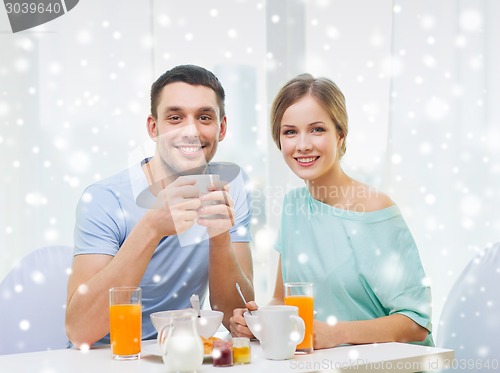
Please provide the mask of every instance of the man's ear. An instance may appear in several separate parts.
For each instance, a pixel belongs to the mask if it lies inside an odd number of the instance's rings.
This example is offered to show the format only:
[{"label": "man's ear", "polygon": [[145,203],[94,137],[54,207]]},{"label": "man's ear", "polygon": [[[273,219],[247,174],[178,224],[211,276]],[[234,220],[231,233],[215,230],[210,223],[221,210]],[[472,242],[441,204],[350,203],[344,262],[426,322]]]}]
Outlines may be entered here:
[{"label": "man's ear", "polygon": [[225,138],[226,134],[227,126],[227,121],[225,116],[224,116],[221,121],[220,125],[219,134],[219,141],[221,141]]},{"label": "man's ear", "polygon": [[148,134],[152,140],[156,142],[157,141],[158,133],[158,127],[155,119],[152,114],[150,114],[147,119],[147,128]]}]

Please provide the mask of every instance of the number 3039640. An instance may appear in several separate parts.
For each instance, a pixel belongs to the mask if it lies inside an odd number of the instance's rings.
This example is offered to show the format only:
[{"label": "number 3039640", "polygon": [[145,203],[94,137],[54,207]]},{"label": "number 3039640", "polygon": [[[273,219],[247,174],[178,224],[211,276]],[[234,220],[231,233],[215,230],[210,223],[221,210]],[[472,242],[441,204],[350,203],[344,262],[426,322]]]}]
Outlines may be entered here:
[{"label": "number 3039640", "polygon": [[478,370],[498,370],[499,366],[499,361],[496,359],[455,359],[451,360],[444,360],[444,368],[461,369],[465,369],[473,371]]},{"label": "number 3039640", "polygon": [[46,4],[42,3],[5,3],[6,9],[8,14],[14,13],[15,14],[33,14],[54,13],[58,14],[63,12],[61,4],[57,2],[53,2],[55,3],[50,3]]}]

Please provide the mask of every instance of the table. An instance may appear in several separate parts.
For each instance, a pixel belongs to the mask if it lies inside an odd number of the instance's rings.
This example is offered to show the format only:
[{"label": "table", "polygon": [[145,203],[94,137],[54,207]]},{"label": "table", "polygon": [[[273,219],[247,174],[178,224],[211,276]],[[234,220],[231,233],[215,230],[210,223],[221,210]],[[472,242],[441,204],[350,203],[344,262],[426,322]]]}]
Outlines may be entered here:
[{"label": "table", "polygon": [[[445,368],[446,364],[450,365],[454,356],[453,350],[400,343],[386,343],[336,347],[331,349],[317,350],[308,355],[296,355],[293,360],[273,361],[264,358],[259,342],[251,342],[252,356],[252,363],[248,365],[239,365],[228,368],[214,367],[209,359],[204,362],[201,372],[233,373],[246,372],[270,372],[274,373],[289,372],[346,372],[350,371],[363,372],[398,372],[400,373],[435,370]],[[159,354],[155,341],[143,341],[141,360],[129,361],[116,361],[111,358],[110,346],[105,346],[91,349],[85,352],[74,349],[67,349],[9,355],[0,355],[0,372],[25,373],[99,373],[103,372],[132,373],[146,372],[151,373],[165,373],[166,369]]]}]

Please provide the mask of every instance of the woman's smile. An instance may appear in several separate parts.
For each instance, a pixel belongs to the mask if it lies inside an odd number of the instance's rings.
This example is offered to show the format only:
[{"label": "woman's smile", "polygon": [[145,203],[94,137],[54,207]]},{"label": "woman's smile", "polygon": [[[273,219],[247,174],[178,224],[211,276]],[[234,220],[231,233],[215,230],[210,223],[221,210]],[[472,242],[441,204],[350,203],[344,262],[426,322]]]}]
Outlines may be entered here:
[{"label": "woman's smile", "polygon": [[296,157],[294,158],[301,167],[309,167],[315,164],[315,162],[321,157],[317,156],[309,156],[307,157]]}]

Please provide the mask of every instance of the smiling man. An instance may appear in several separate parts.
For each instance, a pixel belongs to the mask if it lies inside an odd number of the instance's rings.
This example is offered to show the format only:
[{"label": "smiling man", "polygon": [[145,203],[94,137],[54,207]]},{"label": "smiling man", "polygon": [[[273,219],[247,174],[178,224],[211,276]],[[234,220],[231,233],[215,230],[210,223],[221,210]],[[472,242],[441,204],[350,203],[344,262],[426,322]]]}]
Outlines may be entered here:
[{"label": "smiling man", "polygon": [[[68,285],[68,296],[66,316],[66,331],[71,342],[78,348],[98,342],[109,343],[108,289],[119,286],[141,286],[143,294],[143,339],[155,338],[156,334],[148,315],[157,311],[188,308],[191,294],[199,294],[201,301],[205,298],[208,284],[211,307],[224,312],[224,324],[227,325],[233,309],[241,305],[234,286],[237,281],[251,300],[253,297],[253,274],[251,253],[249,246],[250,198],[245,187],[244,176],[239,168],[212,162],[219,142],[225,138],[227,125],[224,107],[225,92],[213,73],[199,66],[180,65],[164,73],[151,87],[151,113],[147,119],[147,132],[156,145],[155,156],[142,160],[130,168],[88,187],[80,199],[76,213],[74,262]],[[230,184],[214,186],[207,195],[200,196],[193,180],[179,175],[218,174]],[[207,234],[199,236],[203,228]]]}]

